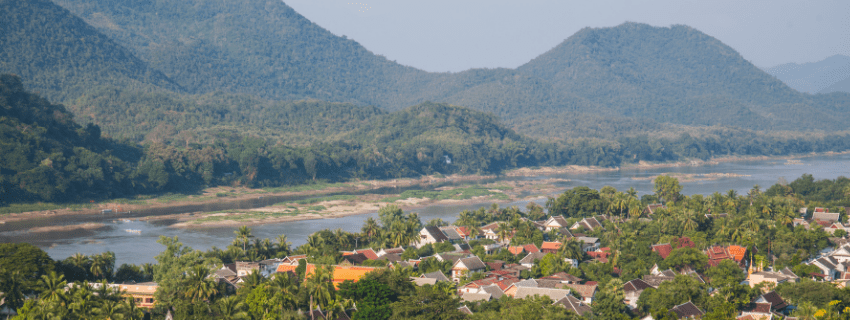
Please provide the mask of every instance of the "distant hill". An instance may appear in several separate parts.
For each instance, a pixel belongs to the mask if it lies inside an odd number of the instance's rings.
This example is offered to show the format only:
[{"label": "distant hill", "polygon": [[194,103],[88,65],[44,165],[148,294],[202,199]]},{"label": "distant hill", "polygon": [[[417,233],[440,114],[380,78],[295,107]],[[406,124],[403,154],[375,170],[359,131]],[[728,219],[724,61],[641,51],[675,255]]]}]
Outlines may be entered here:
[{"label": "distant hill", "polygon": [[829,93],[838,92],[845,93],[850,92],[850,76],[847,77],[849,78],[846,78],[833,84],[826,88],[822,89],[819,93]]},{"label": "distant hill", "polygon": [[834,55],[818,62],[802,63],[804,64],[789,63],[763,69],[768,73],[776,77],[791,87],[801,92],[809,93],[813,94],[821,92],[843,91],[850,92],[850,90],[827,90],[825,89],[845,79],[850,78],[850,57],[841,55]]},{"label": "distant hill", "polygon": [[61,101],[75,97],[79,93],[100,85],[108,84],[130,89],[145,90],[160,88],[180,91],[180,87],[158,71],[149,67],[147,63],[135,57],[132,53],[67,10],[47,0],[0,0],[0,12],[4,21],[0,24],[0,73],[12,73],[21,76],[29,88],[37,90],[47,97],[55,101]]},{"label": "distant hill", "polygon": [[[308,20],[278,0],[227,1],[223,0],[150,1],[112,0],[56,0],[61,4],[162,72],[188,92],[200,96],[221,92],[254,96],[268,100],[314,100],[375,106],[388,110],[398,110],[428,101],[449,103],[491,113],[518,132],[545,138],[566,139],[581,137],[612,139],[623,136],[680,132],[681,127],[737,127],[749,130],[844,130],[841,119],[850,119],[850,95],[812,96],[798,92],[752,65],[725,44],[693,28],[682,26],[663,28],[629,22],[612,28],[585,28],[544,54],[516,69],[474,69],[456,73],[430,73],[401,65],[368,51],[355,41],[336,36]],[[70,109],[94,111],[82,102],[99,100],[89,94]]]}]

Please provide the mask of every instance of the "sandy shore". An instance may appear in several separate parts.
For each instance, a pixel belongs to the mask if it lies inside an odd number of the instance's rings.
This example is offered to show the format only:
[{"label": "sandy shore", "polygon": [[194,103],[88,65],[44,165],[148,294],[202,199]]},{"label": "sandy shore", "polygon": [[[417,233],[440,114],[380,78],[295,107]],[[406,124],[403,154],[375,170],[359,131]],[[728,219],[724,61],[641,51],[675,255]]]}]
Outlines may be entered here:
[{"label": "sandy shore", "polygon": [[[205,189],[201,194],[168,201],[156,198],[145,200],[143,204],[125,204],[114,202],[105,202],[97,205],[92,209],[62,209],[0,215],[0,222],[45,218],[50,219],[58,216],[79,214],[86,215],[96,214],[105,209],[122,212],[196,204],[218,203],[244,200],[264,196],[318,196],[331,193],[359,192],[389,187],[406,187],[422,185],[424,190],[434,183],[467,181],[471,184],[476,181],[497,178],[493,175],[452,175],[448,176],[424,176],[417,179],[368,180],[343,183],[317,190],[271,192],[266,190],[235,187],[218,187]],[[211,215],[200,212],[155,216],[141,217],[140,220],[151,220],[172,219],[181,221],[174,227],[207,227],[270,223],[315,219],[330,219],[373,212],[389,203],[377,201],[393,195],[366,195],[350,201],[335,201],[321,202],[303,206],[294,206],[299,212],[295,215],[284,215],[288,212],[294,212],[293,208],[276,206],[219,214],[227,217],[217,221],[194,222]],[[558,167],[520,168],[505,172],[504,176],[513,177],[573,173],[608,172],[622,170],[714,165],[723,162],[765,160],[787,160],[789,165],[797,164],[792,159],[829,155],[850,154],[849,152],[833,152],[788,156],[740,156],[715,158],[707,161],[697,160],[663,163],[640,162],[611,168],[573,165]],[[559,179],[546,179],[530,181],[500,181],[494,185],[506,186],[511,188],[501,191],[508,196],[509,200],[484,197],[462,200],[406,199],[392,202],[405,210],[413,210],[432,205],[470,204],[474,203],[491,202],[503,203],[517,201],[520,193],[535,193],[525,198],[538,198],[553,195],[561,190],[553,185]],[[707,174],[703,177],[685,177],[685,181],[700,181],[692,179],[718,179],[730,175],[725,173]],[[302,209],[311,206],[322,206],[326,209],[303,212]],[[257,219],[240,219],[239,215],[254,214]],[[217,197],[221,193],[227,193],[227,197]],[[268,217],[262,217],[259,213],[266,213]]]},{"label": "sandy shore", "polygon": [[62,226],[58,226],[38,227],[29,229],[28,231],[36,233],[47,232],[70,231],[75,230],[93,230],[102,228],[107,226],[102,223],[83,223],[85,224],[68,225]]}]

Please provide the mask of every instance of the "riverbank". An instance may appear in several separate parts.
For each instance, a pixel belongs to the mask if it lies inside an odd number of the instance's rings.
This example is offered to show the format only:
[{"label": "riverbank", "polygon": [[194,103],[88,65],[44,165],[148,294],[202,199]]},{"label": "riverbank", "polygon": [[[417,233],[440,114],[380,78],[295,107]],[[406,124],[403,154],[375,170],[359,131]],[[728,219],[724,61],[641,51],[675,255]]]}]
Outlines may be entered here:
[{"label": "riverbank", "polygon": [[[324,202],[317,201],[306,204],[292,204],[226,212],[196,212],[136,217],[145,220],[173,219],[179,221],[177,227],[189,227],[242,224],[257,224],[315,219],[328,219],[374,212],[381,206],[391,203],[398,205],[406,210],[415,210],[424,206],[492,202],[502,203],[526,199],[550,196],[563,191],[544,181],[538,180],[530,182],[500,181],[511,190],[501,190],[502,196],[492,194],[468,199],[436,198],[409,196],[385,194],[374,197],[367,197],[370,190],[396,187],[400,188],[422,186],[423,190],[432,189],[434,184],[450,182],[468,182],[472,185],[477,182],[498,177],[491,175],[433,175],[412,179],[373,180],[331,184],[321,184],[280,188],[255,189],[236,187],[219,187],[209,188],[196,195],[169,195],[145,199],[124,199],[88,205],[92,209],[70,208],[0,215],[0,225],[7,222],[36,219],[53,219],[67,215],[95,215],[106,209],[121,212],[177,207],[186,205],[227,203],[272,196],[301,196],[310,197],[335,194],[336,199],[331,198]],[[799,164],[792,159],[849,154],[850,152],[829,152],[829,153],[774,157],[764,156],[742,156],[714,158],[708,161],[692,160],[668,163],[653,163],[643,162],[611,168],[580,166],[573,165],[560,167],[521,168],[505,172],[503,177],[528,177],[558,174],[605,172],[666,168],[674,167],[715,165],[722,162],[778,160],[785,160],[788,165]],[[682,182],[707,180],[729,177],[727,173],[718,172],[697,177],[685,177]],[[366,193],[362,196],[345,196],[346,193]],[[388,199],[394,197],[399,198],[392,201]]]},{"label": "riverbank", "polygon": [[562,190],[555,183],[569,181],[565,179],[555,179],[505,181],[482,185],[438,188],[430,192],[406,192],[394,195],[380,195],[372,194],[344,197],[334,196],[329,199],[306,203],[291,202],[247,210],[237,210],[209,213],[194,213],[168,217],[180,221],[170,226],[176,228],[203,228],[269,224],[303,220],[324,219],[332,219],[375,212],[384,206],[393,204],[408,212],[433,205],[470,205],[478,203],[506,203],[522,200],[538,199],[553,195]]}]

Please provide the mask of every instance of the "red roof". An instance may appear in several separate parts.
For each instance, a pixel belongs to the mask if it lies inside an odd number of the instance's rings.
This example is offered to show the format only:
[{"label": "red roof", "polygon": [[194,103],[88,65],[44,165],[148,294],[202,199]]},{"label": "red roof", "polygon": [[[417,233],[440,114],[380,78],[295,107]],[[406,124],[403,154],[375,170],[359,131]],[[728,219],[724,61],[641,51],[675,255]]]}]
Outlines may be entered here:
[{"label": "red roof", "polygon": [[370,248],[371,249],[365,249],[355,250],[357,253],[361,253],[365,255],[369,260],[378,260],[379,258],[375,252]]},{"label": "red roof", "polygon": [[522,246],[510,246],[508,249],[509,252],[515,255],[516,255],[520,254],[524,252],[524,247]]},{"label": "red roof", "polygon": [[696,246],[694,242],[688,237],[682,237],[678,239],[678,247],[676,248],[695,248]]},{"label": "red roof", "polygon": [[662,259],[666,259],[669,256],[673,249],[671,245],[668,243],[664,243],[666,244],[661,244],[653,245],[652,248],[652,252],[656,252],[660,255]]},{"label": "red roof", "polygon": [[728,250],[733,259],[737,262],[741,262],[746,254],[747,249],[745,247],[734,245],[729,245]]},{"label": "red roof", "polygon": [[561,243],[559,242],[543,242],[541,246],[541,250],[557,250],[561,247]]},{"label": "red roof", "polygon": [[541,252],[540,251],[534,244],[527,244],[522,246],[524,248],[526,252],[531,253]]}]

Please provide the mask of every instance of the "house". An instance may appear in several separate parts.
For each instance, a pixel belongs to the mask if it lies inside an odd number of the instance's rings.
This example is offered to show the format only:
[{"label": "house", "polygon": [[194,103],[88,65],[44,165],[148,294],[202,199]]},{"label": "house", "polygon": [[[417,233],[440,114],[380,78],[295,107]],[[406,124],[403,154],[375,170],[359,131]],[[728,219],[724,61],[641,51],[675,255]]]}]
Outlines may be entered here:
[{"label": "house", "polygon": [[673,312],[677,315],[678,319],[694,319],[701,318],[706,313],[701,310],[689,300],[688,302],[675,306],[669,310]]},{"label": "house", "polygon": [[541,259],[549,253],[539,252],[535,252],[537,253],[530,253],[528,254],[522,259],[518,262],[523,266],[529,268],[533,267],[536,261]]},{"label": "house", "polygon": [[267,259],[259,262],[259,271],[262,276],[266,278],[270,277],[271,275],[275,273],[277,268],[284,261],[281,259]]},{"label": "house", "polygon": [[826,277],[826,281],[827,280],[839,279],[846,270],[846,265],[837,261],[836,259],[830,256],[826,256],[821,258],[813,260],[807,264],[813,265],[819,268]]},{"label": "house", "polygon": [[592,304],[593,301],[597,292],[597,285],[592,285],[569,283],[565,283],[563,287],[568,288],[579,294],[581,297],[581,301],[586,304]]},{"label": "house", "polygon": [[771,311],[771,303],[752,303],[749,307],[743,310],[742,311],[741,315],[738,319],[749,316],[751,320],[752,319],[772,319],[773,315]]},{"label": "house", "polygon": [[281,264],[292,265],[298,265],[300,260],[302,260],[306,259],[307,255],[295,255],[293,256],[288,256],[283,259],[282,258]]},{"label": "house", "polygon": [[356,253],[363,254],[367,259],[372,260],[377,260],[379,257],[377,253],[373,250],[373,249],[369,248],[368,249],[364,249],[354,250],[353,253],[358,254]]},{"label": "house", "polygon": [[563,216],[557,215],[559,216],[553,216],[546,220],[542,225],[545,231],[557,230],[563,228],[570,226],[570,225]]},{"label": "house", "polygon": [[362,265],[365,261],[369,260],[364,253],[357,253],[355,254],[342,255],[344,256],[342,258],[343,260],[342,264],[347,265]]},{"label": "house", "polygon": [[453,263],[454,263],[463,258],[466,258],[472,256],[471,254],[463,253],[450,252],[446,252],[444,253],[439,253],[434,255],[433,257],[442,262],[445,261],[449,261]]},{"label": "house", "polygon": [[836,222],[840,222],[840,213],[830,213],[828,208],[816,207],[812,215],[811,221],[826,221],[831,223]]},{"label": "house", "polygon": [[[338,265],[333,267],[333,277],[332,281],[335,287],[338,287],[343,281],[349,280],[356,282],[366,274],[380,268],[373,267],[353,266],[344,266]],[[287,272],[294,272],[297,267],[298,266],[286,265],[281,264],[276,271],[280,273]],[[308,276],[316,271],[317,266],[313,264],[307,264],[306,267],[305,276]]]},{"label": "house", "polygon": [[432,244],[444,242],[449,240],[447,236],[436,226],[429,226],[431,227],[426,227],[420,230],[420,238],[415,247],[420,248],[428,244]]},{"label": "house", "polygon": [[557,253],[561,247],[562,244],[559,242],[543,242],[541,246],[541,251],[545,253]]},{"label": "house", "polygon": [[672,246],[668,243],[663,243],[665,244],[660,244],[652,245],[651,248],[652,251],[658,253],[661,257],[662,259],[666,259],[672,251],[673,250]]},{"label": "house", "polygon": [[770,304],[770,311],[773,312],[781,313],[785,312],[788,305],[780,295],[774,291],[771,291],[760,296],[756,298],[751,302],[756,303],[766,303]]},{"label": "house", "polygon": [[598,250],[600,247],[601,243],[599,239],[594,237],[589,237],[581,236],[575,238],[580,241],[582,244],[582,248],[585,252],[589,252]]},{"label": "house", "polygon": [[435,279],[435,281],[441,281],[450,282],[449,278],[444,275],[441,271],[433,271],[435,272],[426,273],[420,276],[420,278],[426,278]]},{"label": "house", "polygon": [[523,299],[527,297],[532,297],[536,295],[541,296],[545,296],[555,301],[561,300],[565,297],[570,295],[570,290],[566,289],[540,288],[542,287],[518,287],[515,293],[514,298],[519,299]]},{"label": "house", "polygon": [[460,297],[462,302],[486,301],[490,301],[492,296],[488,293],[461,293]]},{"label": "house", "polygon": [[519,281],[511,284],[505,289],[504,290],[504,294],[509,296],[514,298],[516,294],[518,289],[522,287],[537,287],[538,285],[535,279],[528,279],[526,280]]},{"label": "house", "polygon": [[486,265],[476,256],[460,259],[452,265],[452,274],[451,276],[453,281],[459,282],[461,277],[470,275],[471,273],[482,272],[486,271]]},{"label": "house", "polygon": [[225,264],[224,266],[237,274],[238,277],[243,277],[248,275],[252,273],[256,270],[258,273],[261,265],[257,262],[251,262],[237,261],[230,264]]},{"label": "house", "polygon": [[458,308],[459,311],[464,314],[469,315],[473,315],[473,313],[466,305],[462,305],[462,306]]},{"label": "house", "polygon": [[646,207],[645,211],[647,215],[653,215],[656,211],[660,209],[667,210],[667,208],[665,205],[658,203],[654,203],[656,204],[650,204]]},{"label": "house", "polygon": [[[393,254],[400,255],[404,253],[405,249],[403,247],[399,247],[397,248],[385,248],[380,250],[376,253],[378,258],[385,256],[385,255],[389,254]],[[375,259],[372,260],[377,260],[377,258]]]},{"label": "house", "polygon": [[461,237],[465,240],[472,240],[478,238],[478,235],[472,235],[470,231],[469,231],[467,227],[456,227],[456,229],[455,229]]},{"label": "house", "polygon": [[634,279],[624,284],[624,292],[625,296],[624,303],[628,305],[633,309],[637,307],[637,302],[640,296],[643,291],[649,288],[655,288],[655,287],[640,279]]},{"label": "house", "polygon": [[792,273],[790,275],[782,272],[763,271],[752,273],[748,276],[747,281],[751,287],[755,287],[758,284],[764,282],[771,283],[775,286],[786,282],[796,282],[799,278],[789,270],[787,271]]},{"label": "house", "polygon": [[567,296],[553,303],[555,305],[560,305],[573,312],[581,316],[592,311],[592,308],[588,305],[579,300],[571,295],[567,295]]},{"label": "house", "polygon": [[794,220],[793,218],[792,224],[794,227],[803,226],[807,229],[810,229],[811,227],[809,223],[809,222],[804,219],[800,218],[795,218]]},{"label": "house", "polygon": [[727,247],[719,246],[713,246],[709,248],[705,251],[708,257],[708,262],[711,267],[716,266],[723,260],[731,260],[739,264],[740,267],[746,265],[746,261],[744,260],[747,250],[745,247],[735,245],[731,245]]},{"label": "house", "polygon": [[138,307],[145,308],[152,308],[156,302],[154,296],[159,284],[152,282],[144,282],[146,283],[126,284],[118,284],[117,289],[121,292],[123,292],[123,296],[132,298]]},{"label": "house", "polygon": [[583,281],[583,280],[577,277],[572,275],[565,272],[559,272],[543,278],[541,279],[547,279],[558,280],[566,284],[577,284]]},{"label": "house", "polygon": [[594,230],[597,228],[604,228],[600,222],[595,218],[593,217],[588,217],[590,218],[585,218],[573,224],[569,229],[572,230],[583,228],[587,230]]},{"label": "house", "polygon": [[462,241],[465,238],[457,231],[457,227],[452,226],[448,226],[446,227],[441,227],[439,228],[443,233],[449,241],[453,243]]},{"label": "house", "polygon": [[410,277],[410,279],[414,284],[418,286],[431,285],[436,285],[436,279],[432,278],[412,277]]},{"label": "house", "polygon": [[498,228],[500,224],[504,223],[503,221],[499,221],[497,222],[493,222],[484,226],[480,227],[481,232],[486,239],[494,240],[497,241],[499,240],[499,236],[497,232],[496,231]]},{"label": "house", "polygon": [[524,248],[523,246],[509,246],[508,249],[509,252],[514,255],[525,254],[527,253]]}]

